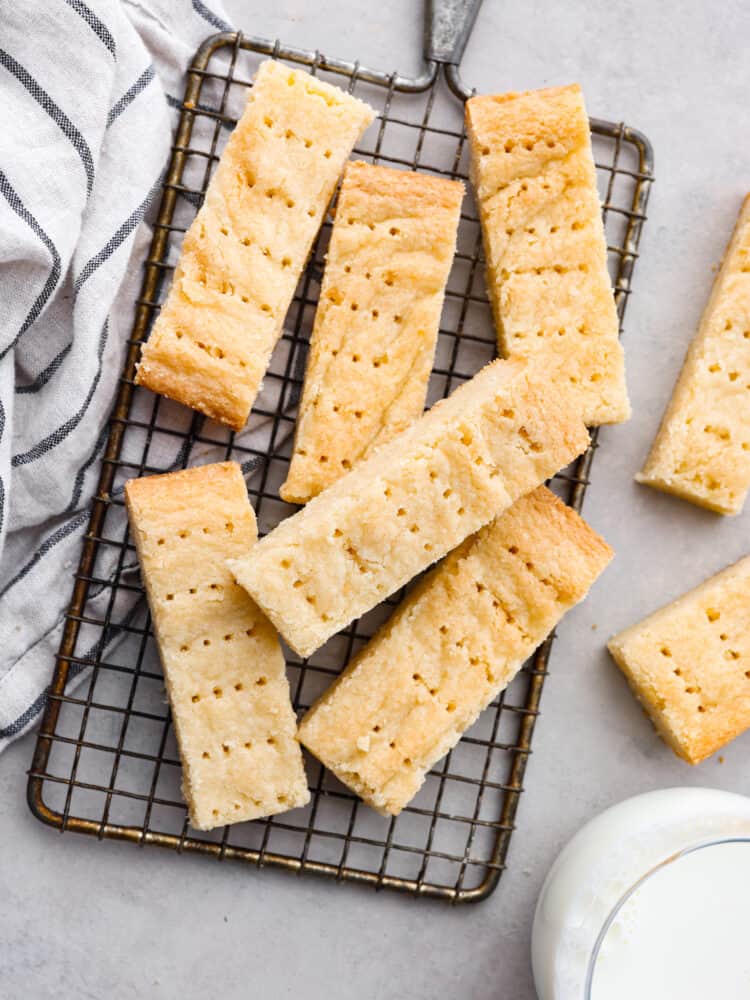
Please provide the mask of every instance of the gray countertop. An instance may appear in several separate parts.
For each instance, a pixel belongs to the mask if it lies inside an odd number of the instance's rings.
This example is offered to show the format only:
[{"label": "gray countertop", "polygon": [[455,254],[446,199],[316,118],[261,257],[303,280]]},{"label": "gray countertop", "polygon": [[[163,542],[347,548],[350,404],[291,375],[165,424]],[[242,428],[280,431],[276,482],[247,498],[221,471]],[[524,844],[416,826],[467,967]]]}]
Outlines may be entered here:
[{"label": "gray countertop", "polygon": [[[0,928],[0,994],[5,998],[221,998],[302,996],[314,1000],[457,997],[533,1000],[528,944],[534,903],[546,871],[565,840],[600,809],[635,792],[682,783],[746,790],[750,732],[696,770],[680,762],[660,743],[603,650],[606,637],[750,550],[750,509],[736,519],[722,519],[633,484],[696,324],[743,195],[750,187],[746,41],[750,34],[750,12],[745,4],[637,0],[629,3],[508,3],[486,0],[464,60],[464,79],[480,90],[517,89],[580,80],[592,115],[626,121],[646,132],[655,146],[657,176],[627,317],[625,340],[634,417],[628,425],[603,431],[584,514],[615,548],[619,556],[588,601],[565,620],[554,651],[506,874],[488,903],[458,909],[227,864],[67,835],[61,838],[31,818],[23,798],[33,736],[13,745],[0,760]],[[233,0],[226,5],[244,30],[389,68],[417,71],[421,41],[421,3],[390,1],[277,0],[272,6]]]}]

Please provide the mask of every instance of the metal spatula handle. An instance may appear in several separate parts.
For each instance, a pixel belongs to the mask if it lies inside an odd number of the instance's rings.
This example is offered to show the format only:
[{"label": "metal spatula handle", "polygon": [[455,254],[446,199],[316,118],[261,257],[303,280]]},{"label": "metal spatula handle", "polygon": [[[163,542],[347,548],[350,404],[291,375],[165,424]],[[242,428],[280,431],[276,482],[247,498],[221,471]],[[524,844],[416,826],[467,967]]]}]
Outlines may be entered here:
[{"label": "metal spatula handle", "polygon": [[425,27],[425,56],[428,61],[456,65],[460,62],[473,27],[482,0],[427,0]]}]

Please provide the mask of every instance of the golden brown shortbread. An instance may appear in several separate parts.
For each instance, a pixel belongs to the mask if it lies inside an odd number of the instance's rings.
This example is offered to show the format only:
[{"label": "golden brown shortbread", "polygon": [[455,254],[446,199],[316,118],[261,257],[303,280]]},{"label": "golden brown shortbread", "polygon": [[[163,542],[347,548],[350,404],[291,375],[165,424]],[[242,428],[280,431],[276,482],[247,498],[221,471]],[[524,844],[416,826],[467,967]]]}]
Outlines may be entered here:
[{"label": "golden brown shortbread", "polygon": [[435,349],[445,287],[455,251],[457,230],[464,189],[460,182],[356,161],[348,164],[337,200],[336,214],[311,341],[289,473],[280,495],[289,502],[304,503],[414,421],[423,411]]},{"label": "golden brown shortbread", "polygon": [[582,519],[544,487],[538,487],[457,548],[415,587],[389,620],[303,718],[299,731],[300,742],[377,811],[396,816],[418,791],[429,768],[454,746],[483,709],[508,685],[526,659],[558,623],[567,610],[582,599],[613,556],[608,546]]},{"label": "golden brown shortbread", "polygon": [[745,557],[670,604],[613,637],[608,644],[609,650],[662,737],[676,754],[692,764],[697,764],[750,726],[750,557]]},{"label": "golden brown shortbread", "polygon": [[745,200],[697,333],[690,347],[658,433],[643,469],[636,477],[638,481],[723,514],[736,514],[742,509],[750,484],[750,196]]},{"label": "golden brown shortbread", "polygon": [[244,112],[230,138],[206,192],[204,204],[184,237],[181,256],[167,297],[141,355],[136,382],[200,411],[238,430],[244,426],[267,369],[300,276],[342,170],[356,140],[372,120],[374,113],[365,103],[301,71],[271,60],[260,65]]},{"label": "golden brown shortbread", "polygon": [[581,453],[589,442],[576,397],[550,384],[547,373],[523,361],[494,361],[396,437],[282,523],[243,556],[230,561],[230,569],[299,655],[308,656],[347,624],[375,606]]},{"label": "golden brown shortbread", "polygon": [[466,120],[471,152],[471,174],[481,221],[487,267],[487,282],[498,334],[500,353],[507,357],[546,356],[548,365],[579,392],[586,424],[590,426],[624,421],[631,415],[625,383],[623,352],[618,339],[619,324],[607,264],[607,254],[588,119],[579,85],[524,92],[472,97],[466,104]]},{"label": "golden brown shortbread", "polygon": [[279,640],[271,624],[227,571],[224,560],[247,550],[257,538],[255,518],[239,465],[227,462],[128,481],[124,492],[153,620],[183,766],[183,789],[193,827],[204,829],[278,813],[306,803],[309,795]]}]

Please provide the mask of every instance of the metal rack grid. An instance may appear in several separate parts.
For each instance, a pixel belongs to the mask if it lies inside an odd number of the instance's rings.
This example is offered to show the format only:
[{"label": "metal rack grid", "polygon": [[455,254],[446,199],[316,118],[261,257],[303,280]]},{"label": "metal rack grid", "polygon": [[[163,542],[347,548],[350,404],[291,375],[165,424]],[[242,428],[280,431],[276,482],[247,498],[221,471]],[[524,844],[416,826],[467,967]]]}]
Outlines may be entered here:
[{"label": "metal rack grid", "polygon": [[[122,487],[126,478],[229,458],[241,462],[263,534],[291,510],[277,498],[289,458],[295,413],[330,224],[326,221],[304,274],[248,430],[237,435],[133,384],[134,366],[160,302],[184,232],[196,212],[229,129],[233,126],[260,58],[268,55],[303,66],[357,93],[379,110],[379,119],[354,155],[368,160],[466,180],[467,168],[462,101],[468,96],[455,67],[429,63],[421,77],[412,80],[238,34],[220,34],[203,44],[191,67],[120,386],[99,481],[45,713],[29,774],[28,801],[35,816],[55,828],[111,838],[305,872],[459,902],[484,899],[496,886],[505,864],[553,640],[548,640],[451,753],[433,770],[419,794],[397,819],[384,819],[365,807],[312,758],[306,760],[313,797],[304,809],[206,834],[190,829],[179,789],[180,765],[124,509]],[[624,316],[652,175],[652,153],[647,138],[627,126],[591,120],[619,320]],[[448,393],[495,355],[495,336],[483,283],[481,235],[470,195],[461,220],[458,251],[449,283],[428,403]],[[401,598],[397,594],[303,662],[289,653],[288,670],[296,709],[303,710],[323,690]],[[590,450],[550,485],[577,510],[581,508],[596,443],[596,432]]]}]

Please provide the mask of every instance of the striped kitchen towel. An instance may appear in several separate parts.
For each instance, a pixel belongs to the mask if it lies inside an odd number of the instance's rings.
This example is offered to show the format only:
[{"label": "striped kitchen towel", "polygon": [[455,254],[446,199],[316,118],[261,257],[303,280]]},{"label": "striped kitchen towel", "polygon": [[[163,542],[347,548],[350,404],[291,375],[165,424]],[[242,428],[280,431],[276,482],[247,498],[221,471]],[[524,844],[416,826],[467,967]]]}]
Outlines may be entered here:
[{"label": "striped kitchen towel", "polygon": [[28,0],[3,6],[0,33],[0,377],[0,750],[35,724],[43,708],[81,542],[98,473],[107,417],[114,397],[150,234],[147,218],[166,163],[185,67],[205,36],[229,28],[217,0]]}]

